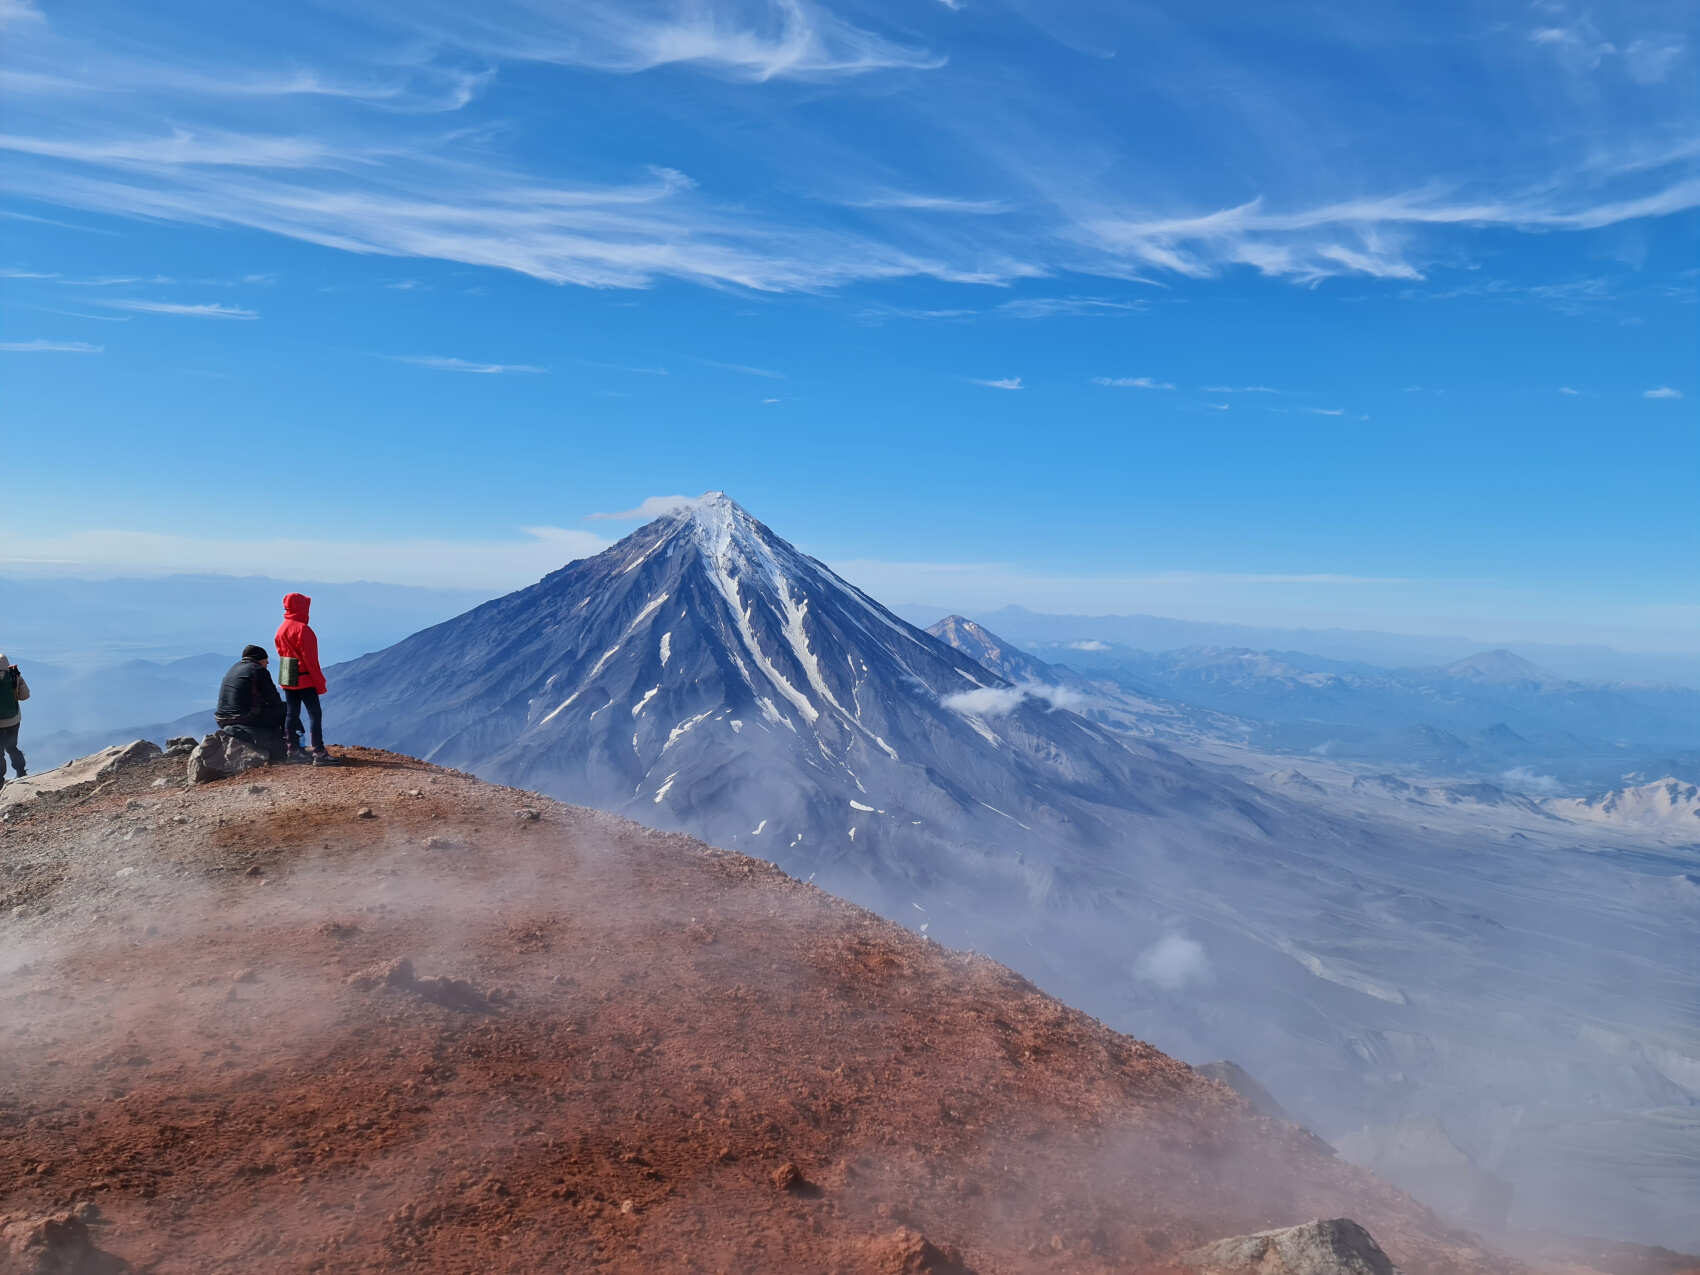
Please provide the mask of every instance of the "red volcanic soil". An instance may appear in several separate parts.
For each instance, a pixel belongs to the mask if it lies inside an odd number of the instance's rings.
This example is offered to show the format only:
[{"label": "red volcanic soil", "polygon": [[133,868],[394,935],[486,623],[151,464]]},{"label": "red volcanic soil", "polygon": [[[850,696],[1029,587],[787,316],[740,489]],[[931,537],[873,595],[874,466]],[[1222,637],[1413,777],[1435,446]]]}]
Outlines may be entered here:
[{"label": "red volcanic soil", "polygon": [[84,1204],[98,1248],[144,1272],[864,1272],[1143,1272],[1210,1238],[1343,1215],[1364,1223],[1408,1275],[1522,1271],[1289,1125],[1258,1116],[1226,1087],[1058,1002],[991,960],[951,951],[748,858],[387,754],[353,749],[341,770],[277,767],[194,789],[183,788],[181,758],[134,766],[91,795],[13,809],[0,837],[0,1218],[29,1219]]}]

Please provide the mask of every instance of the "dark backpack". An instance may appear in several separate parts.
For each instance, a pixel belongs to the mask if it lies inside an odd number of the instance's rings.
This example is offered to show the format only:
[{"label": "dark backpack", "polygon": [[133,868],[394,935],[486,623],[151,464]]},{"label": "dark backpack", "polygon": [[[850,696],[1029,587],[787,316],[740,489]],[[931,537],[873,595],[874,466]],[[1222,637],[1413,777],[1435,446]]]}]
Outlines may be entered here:
[{"label": "dark backpack", "polygon": [[19,676],[18,670],[14,667],[0,672],[0,721],[8,721],[20,713],[19,699],[16,692]]}]

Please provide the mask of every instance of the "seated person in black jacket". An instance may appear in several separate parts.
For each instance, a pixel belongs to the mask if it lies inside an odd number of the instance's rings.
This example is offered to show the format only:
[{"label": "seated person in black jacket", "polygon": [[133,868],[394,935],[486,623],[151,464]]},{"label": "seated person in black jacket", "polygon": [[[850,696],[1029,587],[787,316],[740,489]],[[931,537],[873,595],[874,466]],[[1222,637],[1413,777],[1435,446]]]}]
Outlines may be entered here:
[{"label": "seated person in black jacket", "polygon": [[227,672],[221,684],[215,718],[221,732],[249,743],[262,750],[274,761],[282,757],[285,751],[284,724],[286,708],[267,668],[269,656],[265,649],[255,644],[244,648],[242,659]]}]

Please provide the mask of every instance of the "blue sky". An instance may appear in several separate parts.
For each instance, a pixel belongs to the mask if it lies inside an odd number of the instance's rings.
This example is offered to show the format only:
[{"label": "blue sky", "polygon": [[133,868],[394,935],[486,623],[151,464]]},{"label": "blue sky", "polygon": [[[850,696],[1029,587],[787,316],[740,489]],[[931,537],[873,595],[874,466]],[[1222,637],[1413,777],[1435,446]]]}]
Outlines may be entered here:
[{"label": "blue sky", "polygon": [[1600,638],[1643,649],[1700,649],[1700,372],[1695,300],[1700,289],[1700,37],[1692,5],[1675,3],[1192,4],[1018,0],[715,0],[278,5],[0,2],[0,411],[13,478],[0,513],[0,570],[210,569],[512,588],[636,525],[586,517],[666,494],[724,487],[778,530],[890,601],[1466,632],[1489,638]]}]

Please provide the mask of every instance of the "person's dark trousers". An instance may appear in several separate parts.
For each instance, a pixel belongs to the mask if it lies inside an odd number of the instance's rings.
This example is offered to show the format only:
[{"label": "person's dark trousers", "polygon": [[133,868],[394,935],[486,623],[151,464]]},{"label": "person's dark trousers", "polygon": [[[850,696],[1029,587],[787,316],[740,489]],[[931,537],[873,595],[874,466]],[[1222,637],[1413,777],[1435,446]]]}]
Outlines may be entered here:
[{"label": "person's dark trousers", "polygon": [[269,729],[265,727],[240,724],[219,727],[221,732],[250,744],[266,753],[270,761],[277,761],[283,757],[285,750],[284,735],[275,726]]},{"label": "person's dark trousers", "polygon": [[303,729],[300,712],[305,707],[310,726],[311,747],[314,752],[323,752],[325,748],[322,729],[322,713],[318,692],[311,689],[286,689],[284,693],[287,705],[287,736],[295,748],[301,748]]},{"label": "person's dark trousers", "polygon": [[[13,771],[20,777],[26,775],[26,758],[17,746],[22,723],[0,728],[0,749],[10,760]],[[3,778],[5,771],[4,763],[0,761],[0,778]]]}]

